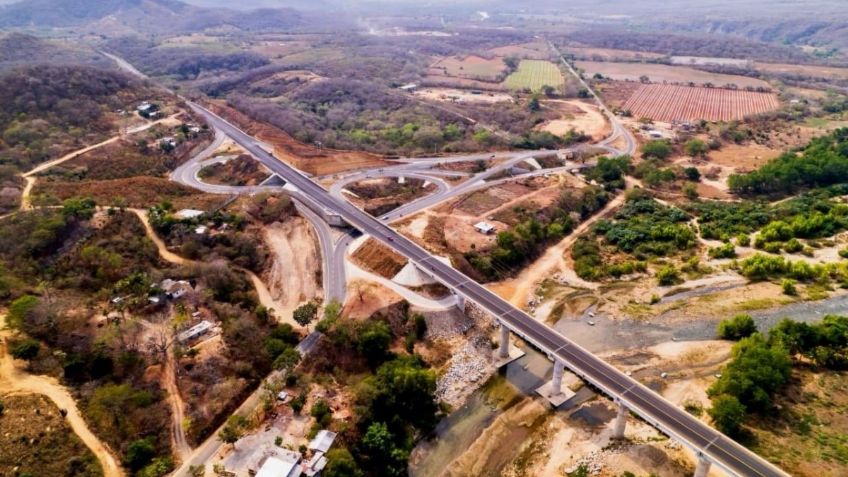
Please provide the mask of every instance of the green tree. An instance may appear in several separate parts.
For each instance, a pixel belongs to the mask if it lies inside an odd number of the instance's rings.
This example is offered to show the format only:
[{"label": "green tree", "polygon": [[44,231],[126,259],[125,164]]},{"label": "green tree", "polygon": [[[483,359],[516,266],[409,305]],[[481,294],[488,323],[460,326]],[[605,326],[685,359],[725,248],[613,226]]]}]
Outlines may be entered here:
[{"label": "green tree", "polygon": [[23,295],[13,301],[9,307],[7,318],[9,325],[15,329],[22,330],[26,320],[30,317],[37,307],[39,303],[39,299],[37,297],[30,295]]},{"label": "green tree", "polygon": [[317,317],[318,307],[314,302],[309,302],[296,308],[293,313],[294,320],[299,324],[308,330],[308,325]]},{"label": "green tree", "polygon": [[218,436],[222,442],[233,445],[243,436],[245,428],[247,424],[247,419],[239,415],[233,415],[228,418],[226,425],[219,431]]},{"label": "green tree", "polygon": [[362,477],[363,473],[348,450],[344,448],[337,448],[329,451],[326,456],[328,461],[323,473],[323,477]]},{"label": "green tree", "polygon": [[695,138],[686,142],[684,146],[684,152],[688,155],[692,157],[703,156],[708,152],[708,147],[706,143],[699,139]]},{"label": "green tree", "polygon": [[713,421],[715,427],[723,433],[732,436],[738,436],[740,432],[741,426],[746,416],[746,408],[737,398],[731,395],[723,394],[712,398],[712,406],[708,412]]},{"label": "green tree", "polygon": [[651,140],[644,144],[641,149],[643,156],[647,158],[654,158],[664,160],[670,157],[673,151],[667,141],[663,140]]},{"label": "green tree", "polygon": [[541,104],[539,98],[537,94],[534,94],[530,99],[528,103],[528,109],[532,112],[537,112],[541,110]]},{"label": "green tree", "polygon": [[701,175],[699,170],[695,167],[686,167],[683,171],[687,179],[693,182],[697,182],[700,181]]},{"label": "green tree", "polygon": [[771,407],[773,393],[787,382],[791,366],[789,354],[783,347],[775,343],[768,343],[758,332],[749,337],[744,338],[735,345],[732,352],[732,359],[724,368],[720,377],[708,390],[709,396],[729,395],[734,397],[748,409],[754,412],[764,412]]},{"label": "green tree", "polygon": [[737,341],[750,336],[757,332],[757,328],[752,316],[745,314],[740,314],[730,319],[722,320],[717,327],[718,336],[722,339]]},{"label": "green tree", "polygon": [[387,324],[381,321],[376,320],[367,322],[361,326],[359,333],[357,345],[358,350],[372,366],[378,365],[387,357],[388,351],[392,338],[391,330]]},{"label": "green tree", "polygon": [[139,439],[134,441],[128,446],[125,457],[125,462],[128,467],[133,470],[138,470],[149,464],[156,455],[156,448],[149,438],[144,439]]},{"label": "green tree", "polygon": [[11,353],[14,358],[28,361],[33,359],[37,356],[40,349],[40,343],[36,340],[28,339],[16,345],[11,349]]}]

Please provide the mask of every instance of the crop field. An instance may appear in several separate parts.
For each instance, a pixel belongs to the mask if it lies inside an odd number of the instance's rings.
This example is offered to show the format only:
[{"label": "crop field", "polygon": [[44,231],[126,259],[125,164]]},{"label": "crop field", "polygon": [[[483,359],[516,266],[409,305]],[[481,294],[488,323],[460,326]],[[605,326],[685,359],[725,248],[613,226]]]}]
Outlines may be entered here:
[{"label": "crop field", "polygon": [[551,86],[556,88],[560,88],[564,86],[564,79],[561,72],[557,66],[549,61],[531,60],[522,60],[519,65],[518,69],[507,77],[503,84],[508,88],[513,89],[529,89],[535,91],[541,90],[544,86]]},{"label": "crop field", "polygon": [[710,83],[718,88],[730,84],[736,84],[739,88],[752,87],[769,88],[769,84],[759,79],[744,76],[712,73],[685,66],[674,66],[659,64],[613,62],[577,61],[576,66],[586,72],[589,77],[597,73],[614,80],[627,81],[639,81],[642,76],[647,76],[650,81],[656,83],[677,83],[686,84],[691,82],[700,85]]},{"label": "crop field", "polygon": [[741,119],[745,117],[773,110],[779,107],[777,96],[770,93],[760,93],[736,90],[652,84],[641,86],[625,104],[624,109],[630,110],[635,117],[644,117],[661,121],[705,119],[711,121],[725,121]]}]

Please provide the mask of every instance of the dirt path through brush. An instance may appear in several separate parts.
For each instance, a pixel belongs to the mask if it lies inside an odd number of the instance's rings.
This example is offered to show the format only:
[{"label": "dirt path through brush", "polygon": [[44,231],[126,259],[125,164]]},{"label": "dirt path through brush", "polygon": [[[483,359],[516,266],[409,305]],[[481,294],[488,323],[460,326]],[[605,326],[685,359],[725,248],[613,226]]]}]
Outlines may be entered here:
[{"label": "dirt path through brush", "polygon": [[66,419],[74,431],[83,442],[99,460],[105,477],[121,477],[125,475],[117,459],[111,452],[107,445],[98,438],[89,428],[69,391],[54,378],[36,375],[30,375],[15,365],[14,360],[7,350],[7,343],[13,332],[6,328],[4,313],[0,317],[0,393],[31,393],[45,395],[59,407],[67,412]]}]

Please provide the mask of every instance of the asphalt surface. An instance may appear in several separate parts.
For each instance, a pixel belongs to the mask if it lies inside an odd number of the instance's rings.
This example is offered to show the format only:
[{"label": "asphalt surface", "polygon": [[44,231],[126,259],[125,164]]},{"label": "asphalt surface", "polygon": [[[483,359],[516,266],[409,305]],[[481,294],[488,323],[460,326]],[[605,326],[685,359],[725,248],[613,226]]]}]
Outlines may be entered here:
[{"label": "asphalt surface", "polygon": [[520,310],[460,272],[434,258],[426,251],[391,228],[345,201],[339,200],[299,171],[278,160],[259,145],[257,141],[226,121],[198,105],[189,102],[191,107],[204,115],[210,124],[220,129],[253,155],[266,166],[320,206],[338,213],[351,225],[395,250],[457,293],[490,313],[511,330],[549,355],[565,362],[572,371],[605,393],[626,405],[629,409],[666,434],[693,449],[733,475],[746,476],[783,476],[787,475],[763,459],[669,402],[659,395],[557,332]]}]

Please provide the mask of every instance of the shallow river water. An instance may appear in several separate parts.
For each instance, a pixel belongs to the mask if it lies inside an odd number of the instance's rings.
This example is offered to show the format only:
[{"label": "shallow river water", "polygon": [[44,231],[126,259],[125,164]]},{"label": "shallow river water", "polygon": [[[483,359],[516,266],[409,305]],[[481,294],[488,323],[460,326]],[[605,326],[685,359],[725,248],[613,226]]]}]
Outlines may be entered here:
[{"label": "shallow river water", "polygon": [[[410,469],[411,477],[438,477],[448,464],[465,451],[492,423],[497,417],[519,399],[533,394],[534,390],[550,379],[553,364],[541,353],[528,346],[521,344],[527,355],[509,365],[472,395],[463,407],[453,412],[438,425],[435,432],[436,439],[420,444],[416,451],[417,457]],[[604,353],[626,349],[641,349],[674,340],[690,341],[715,339],[715,328],[722,317],[682,321],[672,313],[656,319],[640,321],[614,320],[590,308],[580,317],[565,318],[553,325],[557,330],[590,351]],[[785,317],[790,317],[797,321],[814,322],[829,314],[848,314],[848,295],[841,295],[815,302],[802,302],[766,310],[753,311],[749,313],[755,320],[760,331],[767,331]],[[516,452],[519,442],[503,442],[503,453]],[[592,395],[580,392],[577,397],[587,399]]]}]

